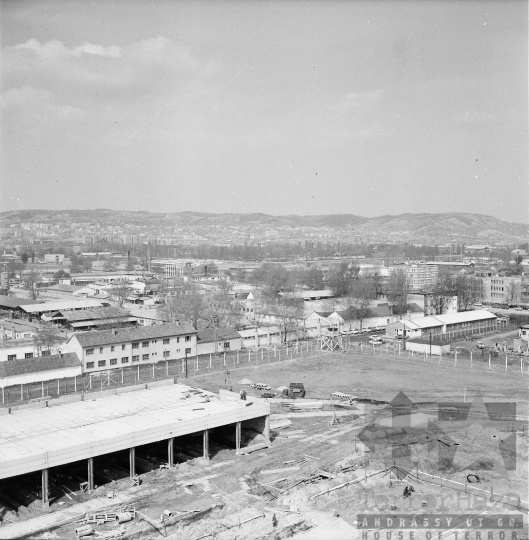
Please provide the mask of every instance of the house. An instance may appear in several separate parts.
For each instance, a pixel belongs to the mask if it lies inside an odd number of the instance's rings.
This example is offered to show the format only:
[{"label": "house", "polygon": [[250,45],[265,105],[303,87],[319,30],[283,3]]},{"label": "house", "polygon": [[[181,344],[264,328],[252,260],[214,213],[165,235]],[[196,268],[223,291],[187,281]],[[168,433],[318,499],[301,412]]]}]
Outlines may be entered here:
[{"label": "house", "polygon": [[21,339],[17,340],[3,340],[2,345],[0,348],[0,363],[11,361],[19,360],[27,358],[31,358],[38,355],[34,342],[30,339]]},{"label": "house", "polygon": [[219,328],[217,329],[208,329],[203,331],[199,331],[197,337],[197,355],[220,353],[242,349],[242,339],[240,334],[233,328]]},{"label": "house", "polygon": [[431,316],[409,320],[402,320],[394,322],[386,327],[386,336],[391,337],[398,337],[403,335],[405,330],[408,338],[418,338],[429,335],[436,336],[444,334],[453,334],[457,333],[464,335],[476,331],[483,332],[495,329],[497,325],[497,317],[492,313],[486,310],[473,310],[475,311],[461,312],[453,314],[448,314]]},{"label": "house", "polygon": [[197,332],[191,325],[185,324],[166,323],[164,324],[78,333],[74,334],[67,343],[67,350],[76,353],[81,360],[84,372],[100,371],[139,364],[151,364],[166,360],[182,359],[196,354]]},{"label": "house", "polygon": [[317,290],[313,291],[303,291],[301,295],[304,301],[308,301],[308,302],[312,301],[319,300],[329,299],[334,297],[334,293],[330,290]]},{"label": "house", "polygon": [[40,324],[18,319],[8,319],[6,320],[0,320],[0,335],[4,340],[8,338],[13,340],[20,339],[29,339],[36,335],[37,331],[43,327]]},{"label": "house", "polygon": [[70,377],[74,377],[82,374],[82,365],[76,353],[62,353],[54,355],[34,357],[30,357],[8,362],[0,362],[0,387],[5,388],[9,386],[37,383]]}]

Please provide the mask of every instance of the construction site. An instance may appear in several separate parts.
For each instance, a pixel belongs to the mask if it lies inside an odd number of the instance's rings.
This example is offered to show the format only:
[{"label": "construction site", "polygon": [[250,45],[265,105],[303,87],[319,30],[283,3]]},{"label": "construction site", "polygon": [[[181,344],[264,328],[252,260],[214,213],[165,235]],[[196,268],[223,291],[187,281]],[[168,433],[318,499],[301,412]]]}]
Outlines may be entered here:
[{"label": "construction site", "polygon": [[[485,358],[467,362],[358,346],[349,349],[330,343],[306,356],[261,363],[242,361],[217,372],[198,371],[189,379],[168,380],[102,396],[93,394],[37,408],[12,408],[0,417],[0,539],[31,538],[218,539],[376,539],[387,532],[383,525],[364,526],[360,516],[443,514],[518,515],[526,527],[516,531],[518,539],[527,538],[528,486],[527,373],[488,364]],[[446,540],[466,528],[461,524],[438,532]],[[418,530],[413,538],[429,538],[426,530]]]}]

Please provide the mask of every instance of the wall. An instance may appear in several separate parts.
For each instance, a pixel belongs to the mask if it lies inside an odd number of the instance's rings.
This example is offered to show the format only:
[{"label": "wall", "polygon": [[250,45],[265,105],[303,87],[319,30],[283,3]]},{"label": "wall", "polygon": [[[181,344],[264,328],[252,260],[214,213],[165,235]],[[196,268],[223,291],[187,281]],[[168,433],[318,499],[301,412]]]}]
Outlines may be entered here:
[{"label": "wall", "polygon": [[[430,354],[430,343],[419,343],[406,340],[406,350],[421,353],[425,353]],[[431,354],[437,356],[450,354],[450,344],[443,345],[439,345],[431,344]]]},{"label": "wall", "polygon": [[35,348],[33,344],[28,344],[24,345],[14,346],[12,347],[0,348],[0,361],[8,361],[8,356],[15,354],[17,359],[24,359],[26,353],[31,353],[35,356],[37,356]]},{"label": "wall", "polygon": [[[216,343],[218,343],[217,350],[215,350],[215,341],[205,342],[197,342],[197,355],[221,353],[225,352],[234,351],[242,349],[242,338],[232,338],[234,339],[220,340]],[[225,348],[225,343],[229,344],[229,348]]]}]

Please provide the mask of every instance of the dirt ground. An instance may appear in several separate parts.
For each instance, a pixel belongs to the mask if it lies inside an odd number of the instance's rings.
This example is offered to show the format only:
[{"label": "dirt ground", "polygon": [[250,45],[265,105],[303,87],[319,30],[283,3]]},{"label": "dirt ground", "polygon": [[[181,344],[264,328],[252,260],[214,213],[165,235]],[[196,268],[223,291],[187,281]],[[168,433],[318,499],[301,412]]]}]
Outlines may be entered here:
[{"label": "dirt ground", "polygon": [[[441,513],[474,512],[514,513],[527,508],[527,382],[521,373],[496,374],[483,369],[464,369],[449,362],[439,365],[436,359],[362,355],[338,353],[322,353],[311,358],[240,368],[231,372],[235,393],[244,387],[251,396],[260,393],[237,383],[244,378],[269,384],[274,388],[294,382],[303,382],[308,394],[301,404],[316,400],[329,400],[330,394],[337,391],[357,395],[361,400],[338,407],[325,403],[322,409],[293,412],[284,403],[272,402],[271,447],[236,457],[234,450],[220,450],[208,461],[198,457],[169,470],[161,469],[142,475],[142,486],[133,505],[141,514],[123,526],[123,538],[152,539],[162,537],[177,539],[280,539],[294,537],[301,540],[362,538],[358,514]],[[209,375],[192,379],[188,383],[213,392],[225,387],[224,375]],[[38,536],[42,538],[74,538],[75,523]],[[109,489],[125,489],[128,478],[109,486],[102,486],[95,495],[104,496]],[[118,524],[92,526],[100,535],[119,531]],[[504,414],[501,424],[491,418],[491,402]],[[160,518],[164,510],[180,513],[164,526]],[[274,428],[279,419],[292,424]],[[515,410],[501,403],[515,403]],[[334,419],[332,410],[341,412]],[[400,447],[412,451],[396,452]],[[452,466],[442,469],[449,460]],[[516,445],[509,444],[516,436]]]}]

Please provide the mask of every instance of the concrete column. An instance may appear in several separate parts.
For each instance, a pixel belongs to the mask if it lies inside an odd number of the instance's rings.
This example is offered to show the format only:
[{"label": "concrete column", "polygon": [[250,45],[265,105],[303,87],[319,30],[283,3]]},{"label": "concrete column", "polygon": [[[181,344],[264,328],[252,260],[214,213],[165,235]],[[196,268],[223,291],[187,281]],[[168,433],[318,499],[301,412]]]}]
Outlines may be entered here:
[{"label": "concrete column", "polygon": [[265,423],[263,435],[267,441],[270,441],[270,415],[266,415],[265,418]]},{"label": "concrete column", "polygon": [[240,450],[241,446],[241,442],[242,424],[241,422],[237,422],[236,425],[236,442],[236,455],[239,455]]},{"label": "concrete column", "polygon": [[169,468],[173,468],[174,466],[174,438],[169,438],[168,441],[168,464]]},{"label": "concrete column", "polygon": [[135,477],[136,472],[135,471],[135,447],[131,447],[129,450],[129,457],[130,477],[131,479]]},{"label": "concrete column", "polygon": [[203,457],[208,460],[209,460],[209,429],[205,429],[203,432]]},{"label": "concrete column", "polygon": [[48,469],[43,469],[42,472],[42,501],[43,509],[48,510],[49,508],[49,488]]},{"label": "concrete column", "polygon": [[88,458],[88,469],[87,473],[88,489],[88,493],[91,493],[94,489],[94,469],[93,458]]}]

